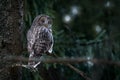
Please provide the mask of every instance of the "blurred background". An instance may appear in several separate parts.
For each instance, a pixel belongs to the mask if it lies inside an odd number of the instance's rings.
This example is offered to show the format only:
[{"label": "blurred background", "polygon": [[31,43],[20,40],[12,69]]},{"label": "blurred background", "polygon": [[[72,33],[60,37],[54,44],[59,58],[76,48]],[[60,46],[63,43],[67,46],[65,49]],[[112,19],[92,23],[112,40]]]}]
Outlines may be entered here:
[{"label": "blurred background", "polygon": [[[55,42],[54,45],[53,53],[58,55],[61,57],[73,57],[71,58],[79,57],[89,59],[97,58],[98,59],[105,59],[109,60],[118,61],[120,60],[120,37],[119,39],[120,33],[119,34],[120,25],[120,21],[119,23],[120,15],[120,1],[118,0],[67,0],[26,0],[25,2],[25,6],[24,11],[25,9],[24,16],[25,27],[24,31],[25,37],[27,31],[32,23],[32,22],[35,17],[36,16],[40,14],[46,14],[52,17],[54,22],[53,25],[53,33]],[[102,65],[97,65],[91,62],[87,62],[87,63],[74,64],[75,67],[81,70],[87,74],[93,80],[119,80],[120,78],[120,69],[116,67],[112,66]],[[46,71],[48,79],[44,79],[47,80],[85,80],[81,76],[72,70],[65,66],[60,64],[51,64],[53,65],[48,64],[47,67],[49,66],[48,70]]]},{"label": "blurred background", "polygon": [[[0,46],[1,53],[6,53],[10,52],[11,51],[13,55],[21,55],[21,52],[23,56],[27,57],[30,55],[27,51],[27,45],[26,34],[32,23],[34,19],[37,15],[44,14],[51,16],[53,19],[53,25],[52,27],[54,39],[54,43],[53,54],[55,54],[62,58],[67,58],[65,57],[73,58],[73,59],[77,57],[84,58],[87,60],[93,59],[113,61],[115,62],[120,61],[120,31],[119,33],[120,27],[120,0],[25,0],[23,1],[21,0],[14,4],[20,4],[18,5],[21,7],[21,2],[23,2],[24,3],[23,8],[23,14],[21,14],[23,17],[23,23],[21,23],[20,32],[21,37],[16,37],[12,39],[16,41],[21,39],[20,44],[16,42],[15,43],[16,46],[13,49],[9,48],[13,45],[5,47],[8,45],[7,41],[2,40],[2,38],[7,38],[7,36],[1,37],[4,35],[0,35]],[[22,76],[18,79],[23,80],[89,80],[74,71],[67,66],[63,64],[51,63],[52,64],[42,63],[39,67],[39,68],[37,72],[31,71],[27,69],[22,68],[24,69],[18,68],[22,71],[19,76]],[[113,63],[114,65],[103,64],[101,63],[96,64],[90,61],[85,62],[73,64],[72,63],[73,66],[86,74],[86,76],[90,78],[90,80],[120,80],[120,64],[117,65]],[[9,35],[5,33],[3,33],[7,31],[5,30],[10,30],[1,25],[1,30],[2,34]],[[11,5],[7,6],[7,3],[1,6],[6,6],[8,7],[4,9],[7,11]],[[12,73],[12,77],[16,80],[18,80],[15,78],[17,74],[13,74]],[[17,31],[15,26],[12,27],[16,30],[13,30],[15,34],[18,34],[14,31]],[[12,71],[11,69],[9,70],[13,73],[16,68]],[[13,8],[19,9],[14,5]],[[7,20],[11,21],[11,17]],[[6,50],[3,50],[7,48],[8,52],[6,52]],[[12,4],[12,0],[10,0],[11,2],[10,3]],[[14,12],[16,10],[12,10],[11,12],[13,11]],[[21,11],[21,8],[18,10]],[[7,15],[7,13],[5,14],[2,15]],[[7,79],[2,79],[5,80],[9,80]],[[0,21],[2,21],[1,17]],[[3,7],[0,8],[1,10]],[[11,15],[14,16],[16,15]],[[17,53],[19,54],[14,54]]]}]

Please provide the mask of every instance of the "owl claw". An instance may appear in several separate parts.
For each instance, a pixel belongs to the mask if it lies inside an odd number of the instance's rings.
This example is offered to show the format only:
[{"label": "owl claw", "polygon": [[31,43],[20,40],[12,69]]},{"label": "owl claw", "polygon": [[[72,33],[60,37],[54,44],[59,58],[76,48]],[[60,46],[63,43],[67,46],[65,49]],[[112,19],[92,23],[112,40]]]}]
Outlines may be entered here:
[{"label": "owl claw", "polygon": [[31,65],[23,65],[21,66],[31,70],[35,72],[39,70],[35,67]]},{"label": "owl claw", "polygon": [[41,62],[39,62],[32,67],[36,68]]}]

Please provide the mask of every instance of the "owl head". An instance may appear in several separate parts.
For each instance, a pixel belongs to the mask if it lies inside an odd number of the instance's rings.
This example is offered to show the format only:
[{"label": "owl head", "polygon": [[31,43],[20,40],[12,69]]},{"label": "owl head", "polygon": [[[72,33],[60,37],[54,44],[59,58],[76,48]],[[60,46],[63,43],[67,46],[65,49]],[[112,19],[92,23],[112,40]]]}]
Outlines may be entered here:
[{"label": "owl head", "polygon": [[32,26],[40,26],[41,27],[42,26],[47,28],[51,28],[52,24],[52,18],[47,15],[42,15],[44,14],[40,15],[36,16],[36,17],[33,22]]}]

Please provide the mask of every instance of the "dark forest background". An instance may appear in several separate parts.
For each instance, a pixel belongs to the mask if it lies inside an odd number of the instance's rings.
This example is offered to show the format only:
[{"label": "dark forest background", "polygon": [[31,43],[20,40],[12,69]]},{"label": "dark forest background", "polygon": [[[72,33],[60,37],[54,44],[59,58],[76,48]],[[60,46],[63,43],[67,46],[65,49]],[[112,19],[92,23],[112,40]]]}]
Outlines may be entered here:
[{"label": "dark forest background", "polygon": [[[120,80],[120,61],[119,63],[120,57],[120,31],[119,33],[120,27],[120,0],[0,0],[0,80]],[[26,64],[28,63],[21,60],[21,56],[27,58],[28,58],[29,54],[27,51],[27,47],[26,34],[31,25],[33,20],[36,16],[41,14],[46,14],[52,17],[53,19],[53,27],[54,43],[53,54],[55,54],[59,57],[64,59],[66,58],[70,58],[74,59],[79,57],[81,59],[91,60],[96,59],[98,60],[98,63],[97,63],[93,61],[88,61],[77,63],[73,62],[72,65],[78,70],[76,71],[70,68],[64,64],[56,63],[41,63],[37,71],[32,71],[23,67],[14,65],[17,64]],[[12,55],[13,56],[19,57],[18,60],[14,59],[13,59]],[[53,57],[49,56],[45,55],[45,58],[51,58]],[[84,76],[78,73],[82,73],[86,76]],[[103,62],[99,62],[99,60],[103,60]],[[102,63],[106,61],[110,61],[108,62]],[[76,72],[79,71],[80,69],[80,72]]]}]

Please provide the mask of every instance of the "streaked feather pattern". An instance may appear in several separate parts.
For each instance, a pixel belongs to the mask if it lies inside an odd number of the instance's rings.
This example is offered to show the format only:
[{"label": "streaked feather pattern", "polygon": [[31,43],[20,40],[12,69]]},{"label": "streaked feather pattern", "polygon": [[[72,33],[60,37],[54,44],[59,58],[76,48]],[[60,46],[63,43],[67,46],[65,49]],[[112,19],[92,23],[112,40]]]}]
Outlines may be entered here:
[{"label": "streaked feather pattern", "polygon": [[41,57],[42,55],[43,54],[47,52],[51,53],[52,52],[53,42],[53,40],[51,25],[53,24],[48,21],[52,21],[50,17],[46,15],[40,15],[38,16],[37,16],[33,22],[33,23],[27,34],[28,47],[28,51],[30,54],[29,58],[29,62],[28,65],[35,66],[35,67],[38,65],[36,65],[38,62],[31,61],[31,59]]}]

